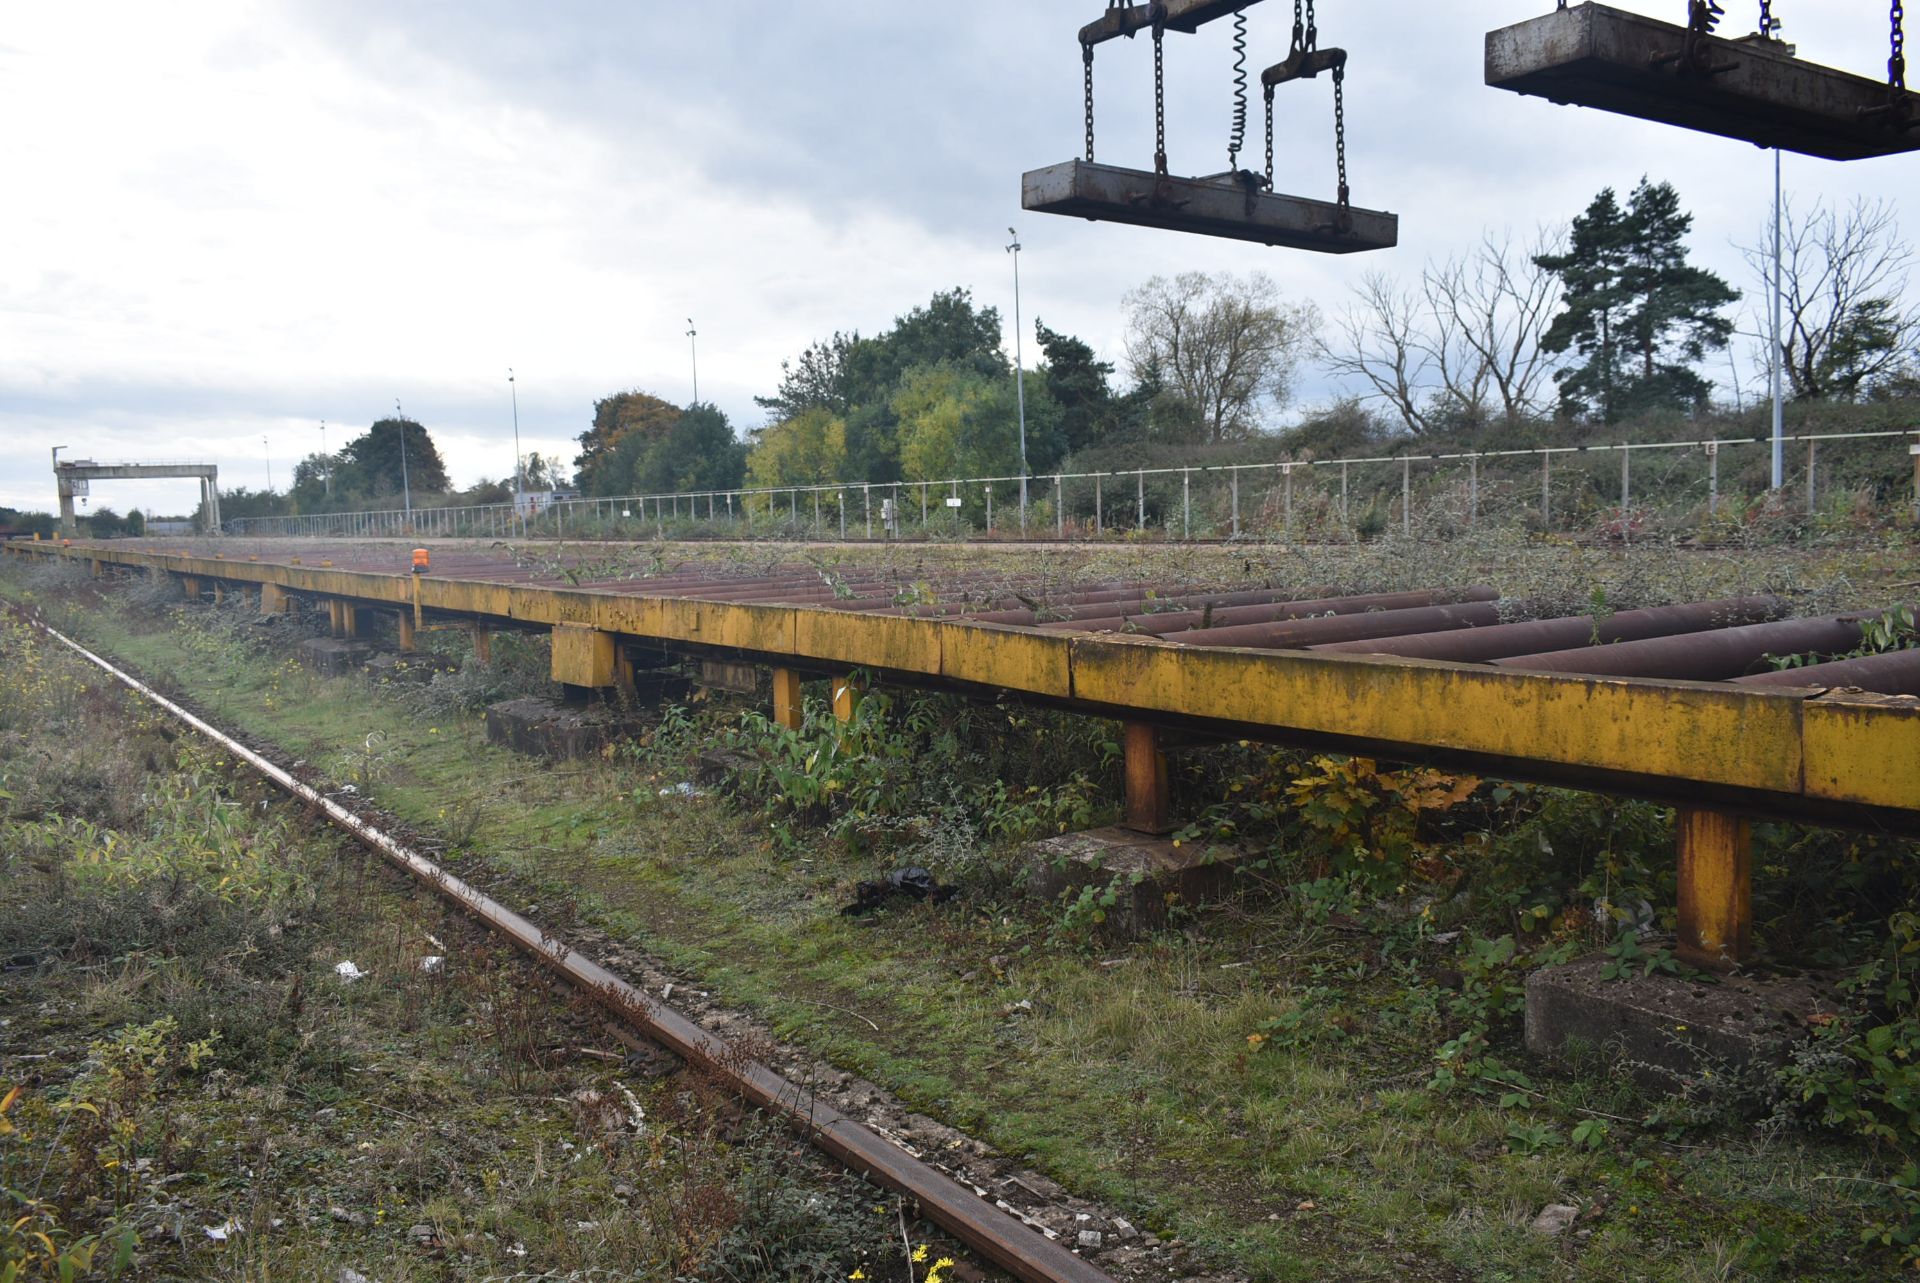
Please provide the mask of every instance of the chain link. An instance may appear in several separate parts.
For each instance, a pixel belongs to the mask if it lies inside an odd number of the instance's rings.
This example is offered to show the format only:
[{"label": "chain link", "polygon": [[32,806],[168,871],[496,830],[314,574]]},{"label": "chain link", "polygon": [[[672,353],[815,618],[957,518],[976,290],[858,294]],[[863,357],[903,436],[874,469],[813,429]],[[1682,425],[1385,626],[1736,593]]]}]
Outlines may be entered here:
[{"label": "chain link", "polygon": [[1774,32],[1778,30],[1780,26],[1779,22],[1772,16],[1772,0],[1760,0],[1760,10],[1759,33],[1763,38],[1771,38]]},{"label": "chain link", "polygon": [[1338,204],[1344,210],[1349,206],[1350,192],[1348,180],[1346,145],[1346,127],[1344,101],[1345,65],[1335,65],[1332,73],[1334,86],[1336,151],[1338,178]]},{"label": "chain link", "polygon": [[1711,35],[1725,11],[1716,0],[1689,0],[1689,30],[1697,35]]},{"label": "chain link", "polygon": [[1094,47],[1089,44],[1083,46],[1085,121],[1085,155],[1088,163],[1093,163],[1095,156],[1094,54]]},{"label": "chain link", "polygon": [[1265,108],[1265,172],[1268,189],[1272,189],[1274,178],[1274,106],[1275,86],[1265,85],[1263,89]]},{"label": "chain link", "polygon": [[1158,21],[1153,28],[1156,143],[1155,165],[1157,174],[1165,176],[1168,172],[1168,161],[1165,142],[1165,109],[1163,43],[1164,27]]},{"label": "chain link", "polygon": [[1906,60],[1904,54],[1904,6],[1901,0],[1892,0],[1890,11],[1890,41],[1889,78],[1891,87],[1898,92],[1906,89]]}]

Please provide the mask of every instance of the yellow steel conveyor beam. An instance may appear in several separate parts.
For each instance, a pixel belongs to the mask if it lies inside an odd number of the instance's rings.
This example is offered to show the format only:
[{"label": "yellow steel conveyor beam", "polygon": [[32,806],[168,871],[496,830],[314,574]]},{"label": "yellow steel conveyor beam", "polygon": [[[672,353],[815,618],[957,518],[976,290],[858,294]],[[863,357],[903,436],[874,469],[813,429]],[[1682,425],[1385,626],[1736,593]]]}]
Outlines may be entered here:
[{"label": "yellow steel conveyor beam", "polygon": [[1832,820],[1849,808],[1871,808],[1879,822],[1920,829],[1920,705],[1866,694],[1522,673],[1469,665],[1392,658],[1169,645],[1149,638],[1111,637],[784,605],[723,603],[588,589],[542,587],[104,547],[13,542],[8,551],[67,556],[404,609],[445,613],[539,627],[574,625],[640,640],[738,651],[766,663],[828,669],[878,668],[908,681],[969,684],[1146,720],[1202,722],[1406,759],[1445,755],[1604,791],[1693,800],[1700,787],[1780,813]]}]

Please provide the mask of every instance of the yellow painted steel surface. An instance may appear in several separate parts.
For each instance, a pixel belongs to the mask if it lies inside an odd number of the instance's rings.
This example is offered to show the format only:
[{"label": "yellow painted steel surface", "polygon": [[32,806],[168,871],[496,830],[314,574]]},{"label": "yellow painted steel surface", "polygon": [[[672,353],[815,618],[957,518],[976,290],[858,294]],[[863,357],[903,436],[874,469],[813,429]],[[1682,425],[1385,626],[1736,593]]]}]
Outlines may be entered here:
[{"label": "yellow painted steel surface", "polygon": [[[410,606],[417,592],[421,610],[542,626],[568,625],[605,634],[728,649],[776,666],[792,661],[843,672],[868,667],[1134,712],[1213,719],[1290,734],[1332,737],[1617,773],[1626,778],[1707,785],[1793,799],[1871,806],[1920,814],[1920,707],[1898,701],[1821,697],[1814,691],[1759,690],[1704,683],[1596,679],[1372,657],[1176,646],[1145,638],[1075,636],[1060,632],[781,605],[713,602],[590,590],[411,576],[106,547],[72,548],[15,541],[6,550],[23,555],[71,556],[342,600]],[[602,677],[597,659],[580,671]]]},{"label": "yellow painted steel surface", "polygon": [[1804,704],[1805,792],[1808,796],[1845,802],[1905,809],[1920,809],[1920,703],[1858,694],[1813,699]]},{"label": "yellow painted steel surface", "polygon": [[1184,647],[1146,641],[1091,639],[1073,643],[1074,697],[1124,708],[1172,712],[1313,733],[1386,741],[1787,793],[1801,791],[1800,697],[1701,683],[1653,682],[1532,675],[1515,682],[1503,671],[1428,661]]},{"label": "yellow painted steel surface", "polygon": [[553,628],[551,651],[551,676],[553,681],[594,688],[612,687],[615,683],[615,639],[612,634],[579,624],[563,622]]}]

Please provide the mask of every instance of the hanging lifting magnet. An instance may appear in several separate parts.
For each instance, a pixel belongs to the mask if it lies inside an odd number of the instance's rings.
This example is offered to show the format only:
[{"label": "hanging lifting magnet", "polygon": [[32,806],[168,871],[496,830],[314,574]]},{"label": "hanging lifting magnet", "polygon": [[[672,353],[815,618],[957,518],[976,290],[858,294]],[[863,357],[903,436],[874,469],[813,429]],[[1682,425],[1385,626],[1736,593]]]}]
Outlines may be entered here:
[{"label": "hanging lifting magnet", "polygon": [[1180,178],[1076,160],[1029,172],[1023,176],[1022,205],[1027,210],[1249,241],[1276,246],[1340,254],[1394,247],[1398,238],[1397,214],[1253,190],[1240,174],[1207,178]]},{"label": "hanging lifting magnet", "polygon": [[1490,86],[1786,150],[1838,161],[1920,151],[1920,99],[1885,82],[1802,61],[1781,41],[1752,37],[1732,41],[1596,3],[1586,2],[1489,33],[1485,47],[1485,80]]}]

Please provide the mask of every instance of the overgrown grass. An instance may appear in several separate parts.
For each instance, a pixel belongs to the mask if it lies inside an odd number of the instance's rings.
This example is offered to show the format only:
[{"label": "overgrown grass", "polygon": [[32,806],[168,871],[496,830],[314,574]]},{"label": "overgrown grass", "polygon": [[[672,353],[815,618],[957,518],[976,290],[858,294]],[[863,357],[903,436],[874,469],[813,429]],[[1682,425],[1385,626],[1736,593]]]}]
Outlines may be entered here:
[{"label": "overgrown grass", "polygon": [[[519,958],[233,772],[217,750],[185,737],[11,614],[0,616],[0,933],[0,1277],[8,1279],[457,1279],[486,1278],[842,1280],[857,1269],[905,1273],[894,1201],[813,1157],[803,1142],[752,1114],[698,1072],[657,1079],[635,1069],[591,1009],[558,1000]],[[284,692],[297,675],[242,654],[218,670]],[[205,665],[222,623],[205,615],[183,664]]]},{"label": "overgrown grass", "polygon": [[[1019,892],[1014,840],[1110,813],[1115,785],[1101,727],[931,699],[869,700],[862,724],[834,726],[815,690],[807,730],[793,737],[721,706],[658,718],[630,754],[541,771],[485,743],[475,715],[426,716],[355,681],[323,681],[231,641],[199,654],[202,612],[163,631],[108,611],[75,617],[93,638],[237,724],[311,762],[351,761],[374,741],[384,762],[366,786],[382,804],[455,845],[449,857],[509,883],[555,921],[577,916],[631,939],[802,1044],[1172,1237],[1261,1278],[1864,1278],[1898,1267],[1899,1248],[1860,1242],[1907,1214],[1886,1188],[1898,1163],[1759,1094],[1666,1104],[1607,1071],[1561,1074],[1525,1062],[1513,1000],[1529,959],[1620,942],[1646,905],[1671,905],[1668,817],[1660,808],[1412,775],[1381,777],[1243,746],[1186,755],[1180,782],[1193,843],[1254,842],[1262,851],[1243,896],[1134,942]],[[1771,588],[1811,605],[1859,601],[1912,564],[1899,549],[1842,564],[1765,552],[1713,558],[1537,547],[1488,536],[1396,558],[1391,546],[1244,567],[1247,574],[1372,590],[1481,577],[1520,601],[1618,606]],[[1910,852],[1885,844],[1770,828],[1761,833],[1762,928],[1781,955],[1858,966],[1907,888]],[[855,882],[910,859],[967,884],[959,903],[891,911],[866,924],[840,915]],[[754,759],[741,803],[677,793],[694,751],[724,743]],[[1097,578],[1124,566],[1201,579],[1221,572],[1218,553],[1087,556],[1070,573]],[[1550,1239],[1526,1228],[1543,1204],[1582,1206],[1578,1230]]]}]

